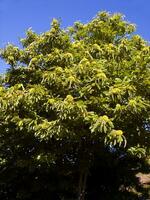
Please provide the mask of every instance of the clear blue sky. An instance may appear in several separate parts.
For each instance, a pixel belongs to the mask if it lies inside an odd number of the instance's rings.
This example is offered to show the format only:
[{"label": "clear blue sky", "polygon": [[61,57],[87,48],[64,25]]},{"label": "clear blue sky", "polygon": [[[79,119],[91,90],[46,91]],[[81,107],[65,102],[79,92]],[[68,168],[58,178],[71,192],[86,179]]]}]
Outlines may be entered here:
[{"label": "clear blue sky", "polygon": [[[137,33],[143,36],[144,39],[150,41],[150,0],[0,0],[0,48],[5,46],[9,42],[13,43],[18,45],[19,37],[24,37],[25,30],[27,30],[30,26],[36,32],[40,33],[49,29],[52,18],[62,18],[62,26],[65,27],[72,25],[74,21],[79,20],[86,23],[94,17],[98,11],[105,10],[111,12],[120,12],[125,15],[127,20],[137,25]],[[0,60],[0,74],[6,70],[6,65]]]}]

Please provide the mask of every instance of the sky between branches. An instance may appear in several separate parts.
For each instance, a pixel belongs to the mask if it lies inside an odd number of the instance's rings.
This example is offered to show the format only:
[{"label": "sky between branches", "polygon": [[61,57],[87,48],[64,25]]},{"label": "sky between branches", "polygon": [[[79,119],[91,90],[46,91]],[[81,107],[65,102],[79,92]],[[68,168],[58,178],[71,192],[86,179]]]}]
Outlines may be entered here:
[{"label": "sky between branches", "polygon": [[[121,12],[126,16],[126,20],[137,25],[137,33],[141,35],[145,40],[150,41],[150,14],[149,10],[150,6],[150,0],[0,0],[0,48],[4,47],[8,42],[18,45],[19,43],[19,38],[24,37],[26,31],[30,26],[35,31],[39,33],[43,32],[49,29],[51,20],[54,18],[58,18],[62,20],[62,25],[64,28],[72,25],[76,21],[80,21],[84,23],[88,22],[95,16],[97,12],[105,10],[112,13],[117,12]],[[0,59],[0,73],[4,73],[7,67]]]}]

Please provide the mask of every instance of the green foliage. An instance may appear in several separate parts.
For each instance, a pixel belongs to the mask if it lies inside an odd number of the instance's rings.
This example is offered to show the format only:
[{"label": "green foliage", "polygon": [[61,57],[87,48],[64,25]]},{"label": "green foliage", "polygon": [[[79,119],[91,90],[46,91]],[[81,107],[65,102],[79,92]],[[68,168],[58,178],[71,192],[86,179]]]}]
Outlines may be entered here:
[{"label": "green foliage", "polygon": [[[21,39],[22,49],[10,44],[1,50],[1,56],[10,66],[4,78],[1,78],[0,97],[0,148],[0,157],[1,168],[9,170],[13,164],[14,168],[24,168],[32,171],[36,171],[40,168],[44,170],[45,166],[49,170],[56,166],[68,163],[73,167],[64,169],[63,174],[73,173],[75,172],[79,175],[83,170],[88,171],[93,164],[96,155],[102,156],[101,149],[109,147],[114,148],[118,151],[120,150],[125,154],[137,157],[148,156],[150,147],[150,56],[150,46],[140,36],[132,34],[135,29],[134,25],[130,24],[123,20],[123,16],[119,14],[109,15],[111,14],[101,11],[93,20],[86,24],[77,22],[71,27],[66,30],[61,29],[59,21],[53,20],[50,30],[42,34],[36,34],[29,28],[24,39]],[[32,197],[19,197],[23,194],[17,193],[14,199],[28,199]]]}]

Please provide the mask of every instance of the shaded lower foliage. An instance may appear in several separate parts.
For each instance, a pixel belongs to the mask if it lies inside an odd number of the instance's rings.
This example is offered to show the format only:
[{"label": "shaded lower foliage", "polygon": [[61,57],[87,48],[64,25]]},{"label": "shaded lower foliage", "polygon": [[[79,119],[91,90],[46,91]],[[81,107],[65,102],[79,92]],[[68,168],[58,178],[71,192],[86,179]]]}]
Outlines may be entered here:
[{"label": "shaded lower foliage", "polygon": [[139,171],[147,171],[149,168],[149,166],[143,162],[137,159],[135,159],[128,157],[124,157],[117,160],[112,156],[109,158],[111,159],[105,160],[105,158],[97,160],[95,164],[91,170],[91,174],[88,180],[87,197],[88,200],[93,200],[91,199],[100,200],[98,199],[107,200],[116,200],[120,199],[123,200],[146,199],[150,197],[149,194],[149,190],[145,188],[140,184],[140,180],[139,179],[136,175]]},{"label": "shaded lower foliage", "polygon": [[[13,200],[17,199],[24,200],[45,200],[49,199],[56,200],[77,200],[78,180],[78,166],[70,163],[64,162],[61,160],[57,160],[56,163],[50,166],[43,164],[43,165],[30,168],[29,166],[21,168],[12,166],[11,165],[5,169],[2,170],[0,176],[0,199],[7,200]],[[117,155],[106,151],[103,158],[98,159],[94,160],[91,168],[88,174],[85,196],[85,200],[117,200],[119,199],[124,200],[145,199],[149,198],[149,189],[144,189],[140,183],[139,178],[135,176],[139,171],[144,172],[148,172],[149,166],[140,160],[125,156],[121,158]]]}]

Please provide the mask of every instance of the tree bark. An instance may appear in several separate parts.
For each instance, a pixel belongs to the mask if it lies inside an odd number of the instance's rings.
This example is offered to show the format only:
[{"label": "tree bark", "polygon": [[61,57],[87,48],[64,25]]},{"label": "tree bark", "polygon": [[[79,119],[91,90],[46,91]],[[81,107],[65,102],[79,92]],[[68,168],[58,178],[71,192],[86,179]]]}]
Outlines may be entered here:
[{"label": "tree bark", "polygon": [[78,195],[78,200],[85,200],[85,194],[87,179],[87,174],[88,176],[87,171],[83,171],[85,172],[81,172],[79,180],[79,184]]}]

